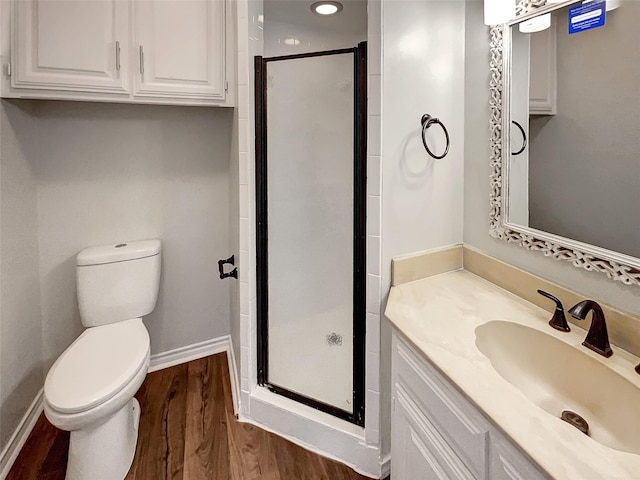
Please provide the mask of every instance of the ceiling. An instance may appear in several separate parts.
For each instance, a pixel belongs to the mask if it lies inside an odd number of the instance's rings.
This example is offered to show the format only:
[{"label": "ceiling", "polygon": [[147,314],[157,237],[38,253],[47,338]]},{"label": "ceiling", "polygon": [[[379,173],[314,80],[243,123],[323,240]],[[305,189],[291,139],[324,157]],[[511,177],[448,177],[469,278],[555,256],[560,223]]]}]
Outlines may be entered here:
[{"label": "ceiling", "polygon": [[338,32],[367,32],[367,0],[339,0],[343,5],[343,9],[339,14],[324,16],[312,12],[310,6],[318,0],[264,0],[264,9],[265,23],[272,21],[308,26],[320,29],[326,29]]}]

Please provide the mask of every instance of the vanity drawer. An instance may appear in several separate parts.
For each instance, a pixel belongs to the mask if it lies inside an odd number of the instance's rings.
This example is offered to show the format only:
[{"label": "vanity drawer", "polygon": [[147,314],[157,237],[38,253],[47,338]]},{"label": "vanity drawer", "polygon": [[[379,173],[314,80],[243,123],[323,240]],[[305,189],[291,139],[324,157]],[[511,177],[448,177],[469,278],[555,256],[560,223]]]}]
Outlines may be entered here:
[{"label": "vanity drawer", "polygon": [[447,384],[445,379],[425,360],[419,357],[412,346],[398,335],[393,335],[393,358],[392,362],[394,389],[394,398],[399,390],[405,390],[415,402],[419,409],[440,432],[446,440],[460,456],[475,478],[485,478],[488,470],[487,459],[488,440],[490,427],[488,423],[460,393]]}]

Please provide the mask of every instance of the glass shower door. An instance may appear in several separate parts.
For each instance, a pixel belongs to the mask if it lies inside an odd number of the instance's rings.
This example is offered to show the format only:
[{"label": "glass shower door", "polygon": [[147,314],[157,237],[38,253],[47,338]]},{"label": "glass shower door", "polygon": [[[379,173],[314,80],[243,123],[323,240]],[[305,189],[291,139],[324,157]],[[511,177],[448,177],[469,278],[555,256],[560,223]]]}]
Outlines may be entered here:
[{"label": "glass shower door", "polygon": [[[357,209],[362,192],[354,186],[362,184],[362,169],[356,158],[360,156],[356,131],[358,127],[357,77],[354,73],[356,49],[309,56],[281,57],[263,60],[263,121],[266,125],[263,170],[258,171],[263,188],[259,216],[263,221],[257,226],[263,235],[261,248],[266,251],[260,269],[259,317],[263,325],[262,383],[279,393],[354,421],[356,370],[364,370],[354,349],[360,350],[358,342],[364,339],[364,269],[358,263],[364,258],[363,233],[358,231],[357,215],[365,215]],[[356,335],[359,326],[363,331]]]}]

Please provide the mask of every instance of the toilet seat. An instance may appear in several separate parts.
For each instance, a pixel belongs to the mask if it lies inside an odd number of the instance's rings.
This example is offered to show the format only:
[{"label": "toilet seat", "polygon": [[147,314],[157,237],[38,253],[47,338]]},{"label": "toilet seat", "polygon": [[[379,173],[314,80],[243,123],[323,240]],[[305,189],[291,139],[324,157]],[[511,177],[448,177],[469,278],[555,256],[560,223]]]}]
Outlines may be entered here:
[{"label": "toilet seat", "polygon": [[50,407],[61,413],[77,413],[89,410],[107,401],[119,393],[139,372],[141,368],[146,368],[148,360],[150,343],[148,333],[140,318],[87,329],[62,354],[54,364],[47,376],[44,388],[45,399]]}]

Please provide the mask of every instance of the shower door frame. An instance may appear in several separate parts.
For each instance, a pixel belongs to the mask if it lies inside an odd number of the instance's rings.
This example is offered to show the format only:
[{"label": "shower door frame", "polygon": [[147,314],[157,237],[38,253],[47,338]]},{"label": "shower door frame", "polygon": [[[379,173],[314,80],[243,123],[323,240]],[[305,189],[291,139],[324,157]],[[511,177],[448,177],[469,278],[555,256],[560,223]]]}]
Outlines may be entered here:
[{"label": "shower door frame", "polygon": [[[364,426],[365,413],[366,305],[366,216],[367,170],[366,134],[367,130],[367,42],[362,42],[353,48],[342,49],[264,58],[257,55],[254,60],[255,74],[255,142],[256,168],[255,172],[256,194],[257,319],[257,383],[273,392],[360,426]],[[267,185],[267,112],[266,75],[267,64],[271,62],[343,54],[353,54],[354,60],[354,116],[354,177],[353,192],[354,196],[353,255],[353,413],[321,401],[270,383],[268,379],[268,341],[269,337],[268,290],[268,238]]]}]

